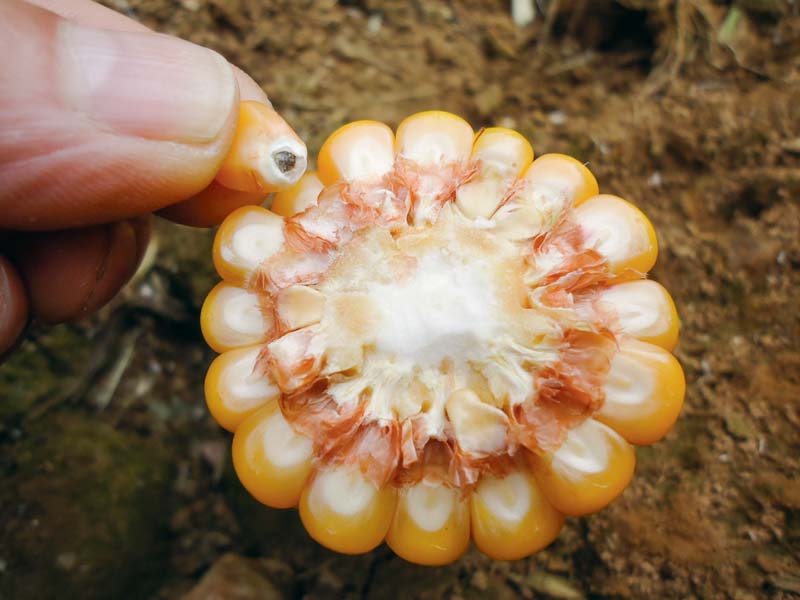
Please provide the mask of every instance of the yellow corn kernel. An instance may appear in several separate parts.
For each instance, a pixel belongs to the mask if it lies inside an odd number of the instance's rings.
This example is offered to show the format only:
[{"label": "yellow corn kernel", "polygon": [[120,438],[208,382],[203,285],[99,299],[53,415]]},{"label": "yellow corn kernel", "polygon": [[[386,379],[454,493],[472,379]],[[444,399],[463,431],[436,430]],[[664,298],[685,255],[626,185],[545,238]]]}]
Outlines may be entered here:
[{"label": "yellow corn kernel", "polygon": [[213,259],[217,272],[227,282],[234,285],[244,285],[262,262],[280,250],[283,246],[285,239],[283,229],[283,218],[263,208],[248,206],[234,211],[219,228],[214,240]]},{"label": "yellow corn kernel", "polygon": [[533,160],[533,149],[526,139],[516,131],[503,128],[488,128],[479,133],[473,144],[471,158],[478,161],[478,171],[473,179],[458,188],[456,198],[456,204],[464,215],[473,219],[491,217],[508,189]]},{"label": "yellow corn kernel", "polygon": [[471,126],[462,118],[447,112],[434,110],[417,113],[408,117],[400,123],[397,129],[396,140],[397,154],[421,164],[434,164],[467,159],[470,155],[473,143],[474,133]]},{"label": "yellow corn kernel", "polygon": [[308,208],[317,204],[318,197],[324,186],[316,172],[307,172],[296,184],[291,187],[276,193],[273,199],[270,209],[277,214],[284,217],[289,217],[302,212]]},{"label": "yellow corn kernel", "polygon": [[201,330],[208,345],[216,352],[221,353],[240,347],[252,345],[265,341],[274,326],[271,317],[262,311],[257,296],[241,288],[223,282],[214,287],[205,300],[201,312]]},{"label": "yellow corn kernel", "polygon": [[195,227],[211,227],[220,224],[228,214],[243,206],[259,205],[264,201],[265,193],[261,192],[249,193],[230,189],[213,180],[207,187],[192,198],[164,208],[156,212],[160,216],[180,224]]},{"label": "yellow corn kernel", "polygon": [[613,285],[600,292],[598,296],[598,305],[609,311],[616,319],[616,326],[621,334],[654,344],[670,351],[677,345],[679,330],[679,320],[673,300],[665,288],[653,280],[636,280]]},{"label": "yellow corn kernel", "polygon": [[280,390],[262,374],[257,372],[256,363],[261,347],[257,345],[229,351],[222,354],[213,361],[207,373],[205,381],[205,391],[206,401],[210,412],[219,425],[231,432],[235,431],[244,418],[269,401],[277,398],[280,394]]},{"label": "yellow corn kernel", "polygon": [[288,508],[297,506],[303,489],[311,473],[313,453],[312,443],[310,439],[294,431],[282,414],[276,400],[271,400],[261,408],[247,417],[236,430],[234,437],[232,451],[234,469],[243,485],[261,503],[274,508]]},{"label": "yellow corn kernel", "polygon": [[556,509],[568,515],[586,515],[600,510],[622,493],[632,477],[635,464],[635,455],[632,447],[620,436],[610,428],[592,419],[588,419],[583,423],[569,432],[563,444],[552,454],[544,456],[532,455],[532,465],[536,480],[546,496]]},{"label": "yellow corn kernel", "polygon": [[604,386],[605,400],[599,411],[593,417],[611,427],[632,444],[643,445],[653,444],[665,436],[673,426],[681,410],[685,392],[685,380],[682,368],[674,356],[659,346],[631,339],[625,339],[620,342],[618,352],[614,357]]},{"label": "yellow corn kernel", "polygon": [[395,553],[409,562],[430,566],[447,564],[455,560],[467,550],[470,537],[470,521],[468,504],[461,491],[449,488],[439,484],[430,484],[424,482],[399,490],[397,507],[391,527],[387,535],[386,542]]},{"label": "yellow corn kernel", "polygon": [[472,149],[471,157],[481,161],[484,166],[490,167],[495,172],[504,176],[516,178],[526,171],[534,157],[533,149],[527,139],[515,130],[499,127],[493,127],[482,130],[475,138]]},{"label": "yellow corn kernel", "polygon": [[357,467],[343,466],[331,466],[324,469],[316,471],[302,493],[299,506],[301,520],[310,536],[325,547],[346,554],[359,554],[371,550],[382,543],[392,522],[397,498],[394,488],[389,486],[379,489],[362,475]]},{"label": "yellow corn kernel", "polygon": [[364,178],[371,179],[380,177],[392,169],[395,160],[394,145],[394,134],[388,126],[380,122],[363,120],[350,123],[340,128],[328,137],[321,147],[317,161],[319,178],[325,186],[338,182]]},{"label": "yellow corn kernel", "polygon": [[526,171],[523,178],[531,188],[545,194],[553,194],[562,198],[569,204],[577,206],[589,198],[599,193],[599,189],[596,179],[586,166],[576,159],[566,155],[553,153],[543,155],[537,158]]},{"label": "yellow corn kernel", "polygon": [[537,552],[551,543],[558,535],[564,523],[564,517],[547,500],[531,474],[526,470],[517,470],[503,477],[484,476],[471,495],[471,513],[472,535],[476,545],[482,552],[497,560],[516,560]]},{"label": "yellow corn kernel", "polygon": [[653,267],[657,259],[658,246],[654,228],[645,215],[631,203],[612,195],[597,195],[585,201],[575,209],[575,220],[581,227],[587,238],[586,245],[597,251],[607,259],[612,272],[617,273],[630,269],[645,273]]},{"label": "yellow corn kernel", "polygon": [[231,147],[216,176],[216,180],[224,186],[234,190],[253,193],[260,192],[266,193],[290,186],[297,182],[304,172],[307,164],[307,151],[304,143],[272,107],[255,101],[244,101],[240,106],[237,125]]}]

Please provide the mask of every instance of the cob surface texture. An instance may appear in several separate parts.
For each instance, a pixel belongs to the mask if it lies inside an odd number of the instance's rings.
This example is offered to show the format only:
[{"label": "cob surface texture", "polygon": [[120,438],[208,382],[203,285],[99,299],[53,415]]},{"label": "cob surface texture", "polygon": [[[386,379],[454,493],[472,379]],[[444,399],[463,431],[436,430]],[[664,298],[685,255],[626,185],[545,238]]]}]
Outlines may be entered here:
[{"label": "cob surface texture", "polygon": [[261,502],[275,508],[297,507],[307,531],[318,542],[341,553],[365,553],[385,541],[401,558],[433,566],[456,560],[473,543],[495,559],[518,559],[544,548],[557,537],[566,516],[595,513],[620,494],[633,476],[635,445],[653,444],[669,432],[681,409],[685,386],[682,369],[671,353],[678,339],[678,317],[668,292],[645,276],[657,259],[655,230],[643,213],[620,197],[600,194],[596,180],[583,164],[565,155],[548,154],[535,159],[530,144],[516,131],[496,127],[475,132],[466,121],[450,113],[431,111],[409,116],[394,132],[382,123],[359,120],[333,132],[320,150],[316,171],[275,197],[271,210],[249,206],[236,210],[221,225],[214,244],[214,262],[223,281],[211,292],[202,310],[202,328],[209,345],[220,353],[206,375],[206,403],[219,424],[233,433],[233,464],[243,485]]}]

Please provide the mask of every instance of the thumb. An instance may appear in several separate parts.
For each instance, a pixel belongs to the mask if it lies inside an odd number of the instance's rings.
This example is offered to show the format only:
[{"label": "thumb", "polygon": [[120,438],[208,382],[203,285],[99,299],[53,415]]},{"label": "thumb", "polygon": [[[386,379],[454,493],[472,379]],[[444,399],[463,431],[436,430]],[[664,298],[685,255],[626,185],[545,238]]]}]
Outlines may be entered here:
[{"label": "thumb", "polygon": [[0,68],[0,229],[39,230],[73,227],[127,218],[149,212],[195,195],[211,182],[230,144],[236,124],[239,96],[234,70],[220,54],[187,42],[157,33],[112,31],[81,26],[40,8],[15,0],[0,1],[0,56],[8,57]]}]

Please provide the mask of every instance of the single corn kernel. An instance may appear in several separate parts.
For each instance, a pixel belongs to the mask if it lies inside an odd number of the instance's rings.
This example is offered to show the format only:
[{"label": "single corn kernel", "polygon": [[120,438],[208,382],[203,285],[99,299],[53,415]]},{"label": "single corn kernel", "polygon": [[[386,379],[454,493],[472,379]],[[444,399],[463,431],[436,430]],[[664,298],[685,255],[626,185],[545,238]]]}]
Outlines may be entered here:
[{"label": "single corn kernel", "polygon": [[228,351],[220,355],[212,363],[205,378],[205,395],[209,410],[218,424],[229,431],[234,432],[242,421],[250,414],[268,402],[280,396],[280,389],[258,372],[257,361],[261,350],[259,346],[251,346]]},{"label": "single corn kernel", "polygon": [[543,155],[536,159],[526,171],[523,178],[526,183],[543,195],[558,199],[573,206],[578,206],[588,199],[599,194],[599,186],[594,176],[584,164],[572,157],[566,155],[553,153]]},{"label": "single corn kernel", "polygon": [[305,145],[296,134],[272,107],[255,101],[246,101],[241,103],[237,125],[231,147],[216,176],[216,180],[225,187],[243,192],[258,193],[267,193],[293,185],[298,181],[305,171],[307,163],[307,153]]},{"label": "single corn kernel", "polygon": [[677,343],[679,331],[679,321],[674,303],[668,292],[659,283],[648,280],[636,280],[613,285],[601,291],[595,301],[599,309],[610,313],[615,321],[612,325],[620,336],[628,336],[657,345],[669,351],[673,350]]},{"label": "single corn kernel", "polygon": [[428,111],[413,115],[407,118],[398,126],[396,140],[396,150],[399,155],[423,165],[439,165],[444,162],[466,160],[472,152],[474,134],[471,126],[463,119],[453,114],[442,111]]},{"label": "single corn kernel", "polygon": [[289,508],[296,507],[312,469],[313,448],[311,440],[295,431],[282,415],[277,401],[271,400],[258,410],[247,417],[235,431],[232,452],[234,468],[242,484],[258,501],[275,508]]},{"label": "single corn kernel", "polygon": [[580,425],[570,430],[564,442],[550,455],[532,457],[533,469],[540,487],[553,505],[562,512],[569,515],[587,515],[602,509],[622,492],[632,478],[635,464],[635,457],[632,447],[612,429],[592,419],[588,419]]},{"label": "single corn kernel", "polygon": [[263,310],[258,296],[239,287],[222,282],[213,288],[204,302],[201,313],[201,327],[205,340],[213,350],[220,353],[242,347],[265,342],[274,327],[272,315]]},{"label": "single corn kernel", "polygon": [[630,268],[645,274],[655,265],[657,254],[657,242],[655,232],[647,217],[636,207],[622,199],[609,195],[597,195],[585,201],[575,209],[576,222],[582,229],[587,237],[587,246],[595,250],[606,259],[612,272],[618,273]]},{"label": "single corn kernel", "polygon": [[679,363],[672,354],[660,347],[633,339],[622,339],[618,351],[613,357],[604,387],[605,397],[603,405],[594,415],[597,420],[611,427],[632,444],[647,445],[657,442],[667,434],[677,419],[683,403],[685,392],[685,378]]},{"label": "single corn kernel", "polygon": [[537,552],[551,543],[558,535],[564,523],[564,516],[555,509],[544,496],[532,475],[527,470],[519,469],[501,477],[485,476],[471,494],[471,512],[473,536],[476,546],[487,555],[497,560],[515,560]]},{"label": "single corn kernel", "polygon": [[397,554],[408,561],[430,566],[447,564],[454,561],[468,549],[470,537],[470,525],[469,506],[467,500],[460,491],[443,485],[422,482],[400,489],[393,522],[386,539],[388,545]]},{"label": "single corn kernel", "polygon": [[390,527],[395,512],[396,492],[390,487],[379,488],[354,467],[336,466],[317,471],[308,486],[304,489],[299,505],[300,516],[311,537],[320,543],[336,551],[347,554],[359,554],[369,551],[382,543]]},{"label": "single corn kernel", "polygon": [[394,135],[391,129],[383,123],[371,121],[357,121],[343,126],[331,135],[322,146],[318,158],[318,170],[319,178],[323,184],[330,185],[337,182],[379,177],[390,171],[394,163]]},{"label": "single corn kernel", "polygon": [[282,249],[284,242],[284,219],[263,208],[247,206],[239,209],[230,214],[220,227],[214,240],[213,259],[218,273],[226,282],[241,286],[245,284],[248,279],[265,260]]},{"label": "single corn kernel", "polygon": [[582,515],[599,510],[622,492],[634,472],[633,444],[651,444],[670,430],[680,409],[685,385],[681,368],[669,352],[677,340],[678,321],[672,301],[662,286],[643,278],[658,254],[655,233],[645,215],[624,200],[600,193],[595,179],[582,163],[554,153],[534,159],[531,147],[518,133],[497,127],[475,133],[463,119],[437,110],[409,116],[396,131],[374,120],[351,123],[334,132],[319,151],[319,172],[275,198],[274,213],[261,208],[239,208],[218,229],[213,260],[224,282],[209,295],[202,316],[203,331],[213,348],[225,351],[212,365],[206,382],[209,407],[222,426],[234,431],[234,464],[243,484],[260,502],[277,507],[299,506],[300,517],[313,539],[344,554],[365,552],[385,541],[401,558],[424,565],[442,565],[459,558],[472,538],[481,551],[497,559],[516,559],[538,551],[555,539],[567,515]]}]

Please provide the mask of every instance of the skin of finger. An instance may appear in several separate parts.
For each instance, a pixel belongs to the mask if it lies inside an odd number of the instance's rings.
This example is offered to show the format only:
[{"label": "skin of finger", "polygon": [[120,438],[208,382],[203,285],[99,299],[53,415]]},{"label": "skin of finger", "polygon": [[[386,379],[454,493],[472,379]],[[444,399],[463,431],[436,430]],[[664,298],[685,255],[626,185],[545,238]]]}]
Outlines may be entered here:
[{"label": "skin of finger", "polygon": [[196,227],[210,227],[220,224],[226,216],[238,208],[248,205],[260,205],[264,199],[264,194],[241,192],[229,189],[216,182],[212,182],[207,188],[191,199],[165,208],[158,212],[159,216],[180,224]]},{"label": "skin of finger", "polygon": [[0,68],[0,129],[8,135],[0,136],[0,228],[33,231],[51,230],[119,220],[153,211],[194,196],[211,182],[230,145],[238,113],[238,97],[218,137],[207,144],[186,144],[119,135],[102,129],[63,106],[56,82],[50,73],[56,60],[55,37],[57,18],[48,12],[13,0],[0,5],[0,13],[23,8],[24,14],[0,39],[0,55],[13,50],[16,58]]},{"label": "skin of finger", "polygon": [[28,301],[23,282],[13,265],[6,257],[0,255],[0,360],[13,347],[24,329],[28,319]]},{"label": "skin of finger", "polygon": [[[89,0],[25,0],[30,4],[43,8],[64,18],[86,26],[122,31],[133,31],[146,32],[151,31],[148,27],[108,8]],[[254,100],[269,104],[267,96],[258,84],[238,67],[232,65],[239,87],[241,100]]]},{"label": "skin of finger", "polygon": [[137,231],[146,231],[147,227],[128,221],[57,232],[26,234],[18,235],[12,246],[13,258],[23,278],[28,294],[32,313],[39,321],[50,324],[81,318],[90,314],[107,303],[135,272],[146,245],[137,239]]},{"label": "skin of finger", "polygon": [[136,262],[138,267],[145,254],[151,237],[152,229],[152,217],[149,213],[129,220],[134,230],[136,241]]}]

